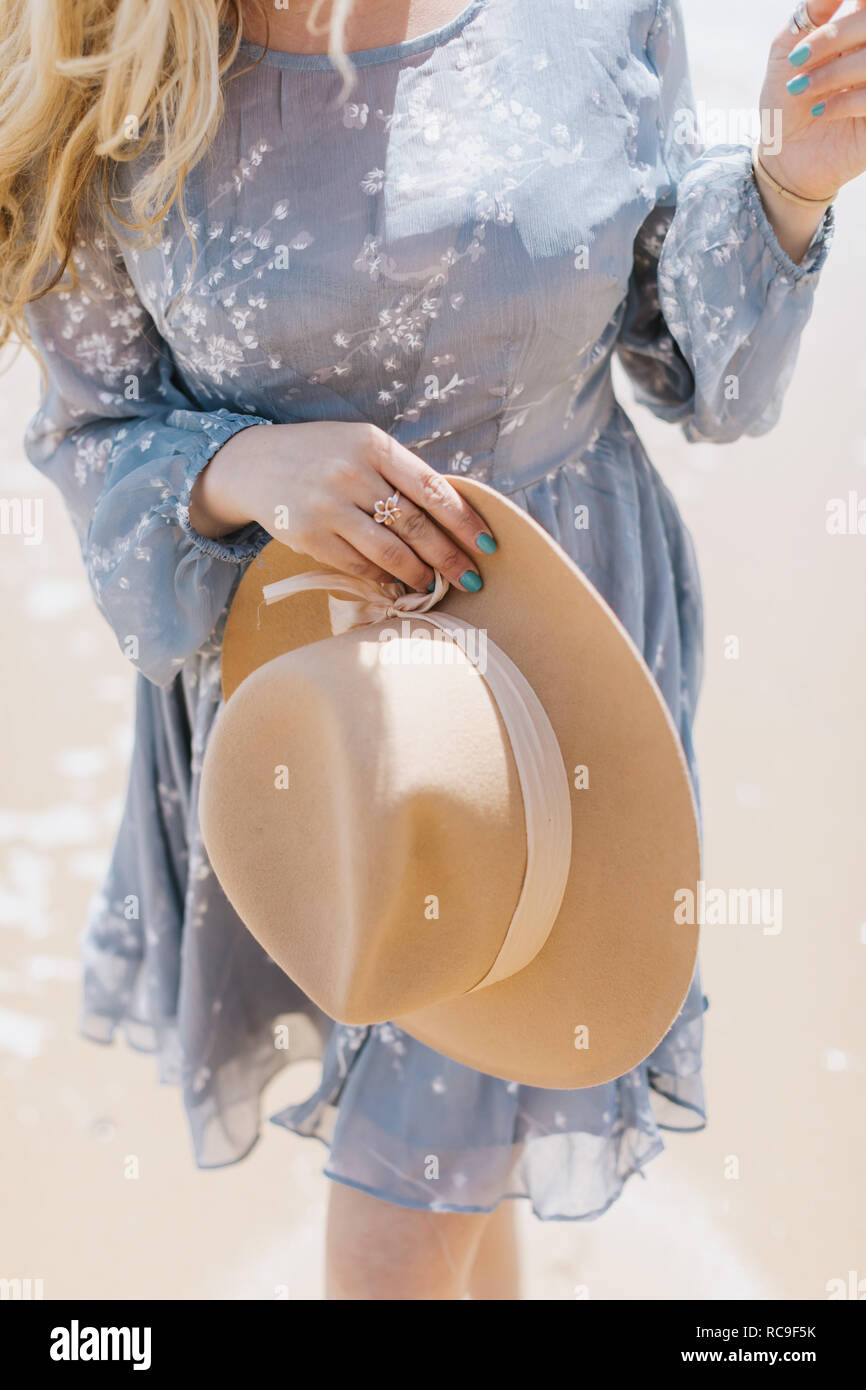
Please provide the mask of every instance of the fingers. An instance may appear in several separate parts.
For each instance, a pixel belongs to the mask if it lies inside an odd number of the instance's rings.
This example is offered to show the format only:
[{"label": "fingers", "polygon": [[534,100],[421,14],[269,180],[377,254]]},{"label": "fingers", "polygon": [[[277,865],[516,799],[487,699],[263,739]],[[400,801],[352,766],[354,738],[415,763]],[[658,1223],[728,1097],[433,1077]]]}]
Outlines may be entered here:
[{"label": "fingers", "polygon": [[386,572],[388,578],[397,578],[413,590],[426,591],[434,579],[433,570],[395,532],[394,527],[381,525],[360,509],[355,509],[337,522],[341,535],[349,546]]},{"label": "fingers", "polygon": [[413,504],[401,498],[401,515],[393,529],[412,546],[413,550],[434,569],[442,573],[449,582],[462,588],[477,591],[483,584],[474,563],[447,533],[433,523],[428,515]]},{"label": "fingers", "polygon": [[340,536],[335,534],[329,534],[322,537],[315,546],[315,554],[312,548],[308,550],[311,558],[342,573],[370,579],[378,583],[393,582],[393,575],[382,568]]},{"label": "fingers", "polygon": [[[406,543],[414,553],[435,570],[441,572],[450,583],[475,592],[483,585],[474,563],[449,535],[433,522],[427,514],[401,494],[399,504],[399,515],[388,529]],[[432,571],[422,587],[426,588],[433,578]]]},{"label": "fingers", "polygon": [[[826,77],[827,71],[841,60],[849,64],[859,64],[859,76],[855,76],[855,81],[862,80],[864,52],[866,45],[866,10],[861,9],[838,20],[823,24],[810,34],[795,38],[789,34],[788,61],[794,71],[787,88],[794,94],[815,90],[819,79]],[[844,81],[834,81],[833,85],[824,87],[826,91],[836,90],[848,84]],[[857,72],[856,68],[850,67],[844,71]]]},{"label": "fingers", "polygon": [[400,518],[391,525],[379,524],[362,509],[355,510],[337,523],[340,534],[351,547],[387,572],[387,578],[397,578],[414,590],[426,591],[432,586],[435,570],[440,571],[450,583],[468,592],[477,592],[482,586],[481,577],[461,549],[427,517],[400,497]]},{"label": "fingers", "polygon": [[831,62],[811,73],[801,74],[806,83],[794,79],[795,88],[788,84],[792,94],[801,96],[809,101],[813,110],[816,105],[834,95],[850,89],[861,87],[866,83],[866,49],[847,57]]},{"label": "fingers", "polygon": [[813,108],[813,115],[819,116],[822,121],[866,116],[866,86],[858,89],[842,92],[821,101]]},{"label": "fingers", "polygon": [[[816,26],[825,26],[841,8],[843,0],[807,0],[807,12],[810,19]],[[792,12],[797,6],[793,2],[791,6]]]},{"label": "fingers", "polygon": [[398,491],[448,531],[470,552],[492,553],[497,546],[482,516],[464,500],[447,479],[383,431],[376,430],[371,442],[370,459],[377,471]]}]

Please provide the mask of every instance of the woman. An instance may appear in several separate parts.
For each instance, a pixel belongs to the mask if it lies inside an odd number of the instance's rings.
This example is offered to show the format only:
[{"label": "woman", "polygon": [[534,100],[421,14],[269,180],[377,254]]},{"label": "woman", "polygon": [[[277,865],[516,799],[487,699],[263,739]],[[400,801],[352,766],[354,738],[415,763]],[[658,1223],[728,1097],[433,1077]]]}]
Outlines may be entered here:
[{"label": "woman", "polygon": [[[866,15],[861,8],[831,24],[837,0],[812,0],[773,42],[761,107],[782,116],[784,140],[769,120],[754,170],[745,145],[699,151],[678,0],[615,0],[586,8],[553,0],[359,0],[272,7],[231,0],[55,0],[29,33],[5,19],[0,169],[4,332],[28,336],[47,369],[45,396],[27,437],[31,460],[61,488],[76,526],[95,599],[138,671],[136,737],[129,794],[109,874],[87,928],[82,1032],[105,1042],[120,1028],[133,1046],[158,1053],[161,1077],[181,1084],[200,1167],[238,1161],[257,1141],[259,1091],[288,1059],[324,1052],[321,1086],[274,1121],[329,1143],[328,1297],[370,1299],[517,1298],[511,1197],[527,1197],[542,1219],[597,1217],[662,1146],[661,1128],[700,1128],[705,1114],[700,1074],[703,998],[697,976],[670,1034],[637,1070],[597,1089],[557,1093],[510,1084],[454,1064],[392,1027],[333,1026],[267,958],[230,909],[205,859],[197,826],[198,768],[218,708],[221,622],[244,565],[270,537],[346,571],[428,588],[435,568],[471,592],[480,586],[474,556],[496,550],[484,520],[460,502],[446,474],[466,471],[508,494],[553,534],[605,596],[642,650],[675,718],[694,774],[691,729],[700,680],[702,607],[692,546],[673,502],[611,390],[611,361],[616,351],[649,407],[695,440],[727,441],[774,425],[832,235],[834,193],[866,167]],[[402,515],[388,528],[373,518],[396,491]]]}]

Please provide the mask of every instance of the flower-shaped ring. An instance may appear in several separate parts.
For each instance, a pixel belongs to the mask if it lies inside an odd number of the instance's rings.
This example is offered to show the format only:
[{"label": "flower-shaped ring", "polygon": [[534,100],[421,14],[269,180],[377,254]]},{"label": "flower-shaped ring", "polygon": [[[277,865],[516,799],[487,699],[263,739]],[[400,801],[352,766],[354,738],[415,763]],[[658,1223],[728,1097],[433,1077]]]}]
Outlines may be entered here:
[{"label": "flower-shaped ring", "polygon": [[390,526],[401,516],[399,504],[399,493],[396,492],[385,500],[375,502],[374,520],[378,523]]}]

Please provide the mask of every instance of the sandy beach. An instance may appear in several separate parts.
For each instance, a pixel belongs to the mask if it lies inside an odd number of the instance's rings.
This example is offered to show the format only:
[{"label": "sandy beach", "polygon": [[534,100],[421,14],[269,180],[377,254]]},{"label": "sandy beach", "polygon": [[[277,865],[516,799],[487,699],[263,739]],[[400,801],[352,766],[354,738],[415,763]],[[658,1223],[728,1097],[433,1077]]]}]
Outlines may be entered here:
[{"label": "sandy beach", "polygon": [[[753,925],[706,925],[702,938],[709,1124],[701,1133],[667,1136],[667,1147],[599,1221],[541,1223],[519,1204],[528,1299],[825,1299],[833,1279],[866,1279],[866,1233],[862,1178],[866,1077],[863,997],[866,980],[866,742],[864,728],[866,534],[828,532],[828,506],[849,517],[866,494],[866,352],[861,331],[866,178],[837,200],[837,230],[780,425],[771,435],[726,446],[694,445],[635,405],[631,418],[676,497],[697,545],[705,591],[707,664],[697,732],[706,832],[706,885],[781,892],[776,920]],[[232,1168],[196,1170],[177,1091],[158,1084],[154,1058],[77,1038],[78,942],[91,896],[102,878],[120,810],[130,746],[133,674],[91,601],[73,533],[59,498],[25,460],[20,440],[38,397],[38,370],[24,355],[1,378],[0,496],[41,503],[42,539],[0,534],[0,646],[5,654],[0,815],[0,1092],[5,1120],[0,1201],[0,1277],[41,1279],[44,1298],[315,1299],[321,1297],[325,1149],[266,1123],[253,1154]],[[755,102],[766,48],[787,7],[737,1],[721,11],[707,0],[685,0],[695,90],[710,121]],[[264,1098],[263,1118],[312,1089],[318,1068],[310,1062],[277,1079]],[[618,374],[617,391],[628,406],[630,389]]]}]

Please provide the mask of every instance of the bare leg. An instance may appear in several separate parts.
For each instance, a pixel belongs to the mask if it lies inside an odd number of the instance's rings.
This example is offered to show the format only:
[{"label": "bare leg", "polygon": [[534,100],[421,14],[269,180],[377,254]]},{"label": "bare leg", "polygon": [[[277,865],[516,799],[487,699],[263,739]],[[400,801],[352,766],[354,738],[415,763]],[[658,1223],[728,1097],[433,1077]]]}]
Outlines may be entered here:
[{"label": "bare leg", "polygon": [[491,1217],[485,1214],[435,1213],[398,1206],[337,1182],[331,1182],[328,1208],[326,1298],[330,1300],[436,1301],[461,1299],[467,1294],[475,1254]]},{"label": "bare leg", "polygon": [[492,1215],[482,1234],[470,1275],[469,1291],[473,1300],[511,1301],[520,1299],[520,1267],[515,1215],[516,1201],[502,1201]]}]

